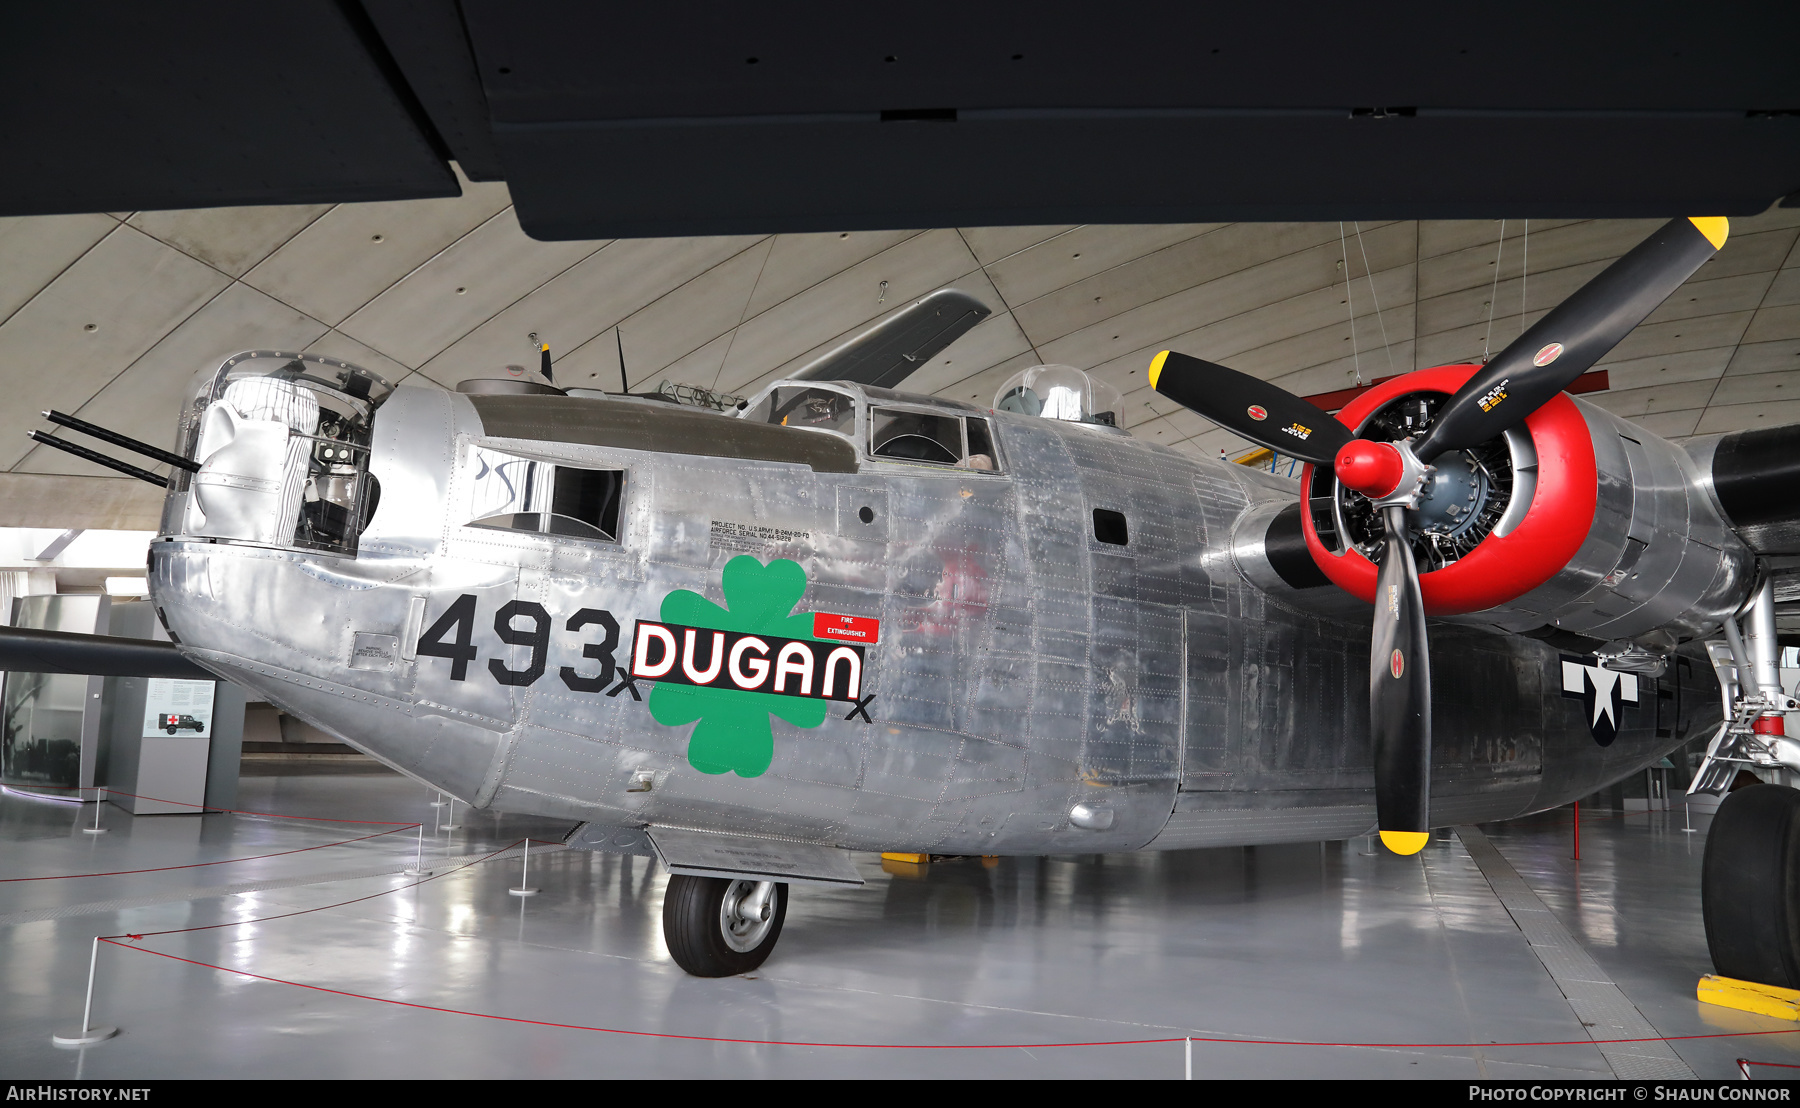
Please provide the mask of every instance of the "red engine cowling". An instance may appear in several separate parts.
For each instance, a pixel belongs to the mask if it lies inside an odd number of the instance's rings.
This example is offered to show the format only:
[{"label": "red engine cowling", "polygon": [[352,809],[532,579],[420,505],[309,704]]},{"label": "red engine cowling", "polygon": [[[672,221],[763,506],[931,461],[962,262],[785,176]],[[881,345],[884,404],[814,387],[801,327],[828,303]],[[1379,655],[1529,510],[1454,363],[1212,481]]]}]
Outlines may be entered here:
[{"label": "red engine cowling", "polygon": [[[1547,625],[1602,638],[1625,638],[1660,627],[1701,627],[1728,615],[1742,597],[1753,568],[1751,556],[1724,521],[1692,459],[1683,450],[1594,406],[1561,393],[1485,450],[1438,459],[1443,481],[1468,494],[1467,510],[1484,516],[1446,517],[1414,533],[1425,611],[1438,617],[1484,612],[1484,620],[1521,631]],[[1340,485],[1334,474],[1306,467],[1300,482],[1307,498],[1301,521],[1307,547],[1325,577],[1351,594],[1373,604],[1378,570],[1364,552],[1375,549],[1357,531],[1356,511],[1368,512],[1366,502]],[[1461,386],[1480,367],[1459,364],[1417,371],[1373,387],[1336,417],[1353,430],[1379,440],[1407,433],[1395,422],[1408,407],[1424,412]]]}]

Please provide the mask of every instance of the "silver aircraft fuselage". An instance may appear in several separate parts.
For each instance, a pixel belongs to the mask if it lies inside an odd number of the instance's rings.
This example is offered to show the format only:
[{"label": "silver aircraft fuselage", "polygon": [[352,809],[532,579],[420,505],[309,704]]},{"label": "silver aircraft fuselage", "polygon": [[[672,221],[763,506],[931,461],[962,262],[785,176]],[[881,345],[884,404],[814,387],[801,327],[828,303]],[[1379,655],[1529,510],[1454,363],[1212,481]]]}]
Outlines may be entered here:
[{"label": "silver aircraft fuselage", "polygon": [[[1233,525],[1255,505],[1293,502],[1294,484],[1240,466],[1186,457],[1109,428],[981,410],[996,438],[991,471],[871,458],[867,436],[773,427],[759,458],[727,446],[743,420],[629,402],[561,397],[485,397],[403,386],[376,413],[368,460],[381,494],[352,557],[192,534],[184,489],[175,489],[151,558],[150,589],[169,629],[188,656],[358,748],[477,807],[588,821],[595,845],[642,853],[645,826],[690,827],[872,850],[991,855],[1116,851],[1341,839],[1367,832],[1376,821],[1369,736],[1367,608],[1340,605],[1342,618],[1306,612],[1249,582],[1233,549]],[[1563,804],[1652,764],[1720,711],[1712,672],[1683,659],[1610,706],[1564,694],[1564,654],[1539,641],[1456,623],[1431,631],[1436,712],[1432,823],[1498,820]],[[718,688],[693,696],[629,674],[665,660],[639,623],[665,625],[678,645],[701,628],[683,664],[705,671],[744,636],[812,612],[847,618],[861,652],[854,680],[846,658],[830,677],[841,696],[778,711]],[[615,542],[474,525],[499,457],[624,474]],[[749,621],[745,589],[728,596],[727,564],[748,554],[758,574],[784,559],[804,572],[765,593],[789,604],[738,627],[681,617],[711,604]],[[765,767],[723,768],[689,748],[699,727],[759,727],[766,714],[773,746]],[[804,633],[769,632],[731,662],[738,672]],[[1125,516],[1126,543],[1096,538],[1096,508]],[[958,414],[977,409],[890,393],[888,403]],[[1596,711],[1618,724],[1608,746],[1595,740]]]}]

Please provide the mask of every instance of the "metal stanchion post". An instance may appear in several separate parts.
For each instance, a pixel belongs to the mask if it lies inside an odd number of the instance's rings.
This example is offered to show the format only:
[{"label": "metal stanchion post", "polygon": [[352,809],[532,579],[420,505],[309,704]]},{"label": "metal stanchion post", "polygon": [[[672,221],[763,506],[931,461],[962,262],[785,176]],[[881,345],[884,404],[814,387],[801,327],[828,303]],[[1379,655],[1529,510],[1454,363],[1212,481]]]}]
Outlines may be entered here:
[{"label": "metal stanchion post", "polygon": [[422,822],[417,827],[417,845],[414,865],[409,869],[402,871],[406,876],[430,876],[432,872],[423,866],[423,833]]},{"label": "metal stanchion post", "polygon": [[1189,1036],[1185,1041],[1185,1069],[1184,1080],[1192,1080],[1192,1040]]},{"label": "metal stanchion post", "polygon": [[455,823],[455,811],[456,799],[453,795],[448,798],[448,821],[441,826],[441,830],[448,832],[460,829]]},{"label": "metal stanchion post", "polygon": [[1684,825],[1683,832],[1690,834],[1695,833],[1695,829],[1691,825],[1691,811],[1687,800],[1684,794]]},{"label": "metal stanchion post", "polygon": [[1579,860],[1580,856],[1579,850],[1580,842],[1580,812],[1579,801],[1574,801],[1574,835],[1573,860]]},{"label": "metal stanchion post", "polygon": [[521,885],[508,890],[511,895],[526,897],[535,895],[541,890],[528,885],[529,851],[530,840],[528,836],[524,842],[524,849]]},{"label": "metal stanchion post", "polygon": [[87,828],[83,828],[84,833],[91,834],[102,834],[107,833],[107,829],[99,827],[100,815],[100,808],[104,802],[104,788],[98,788],[96,794],[94,816],[94,826]]},{"label": "metal stanchion post", "polygon": [[57,1046],[85,1046],[100,1042],[117,1034],[118,1027],[94,1027],[91,1023],[91,1011],[99,940],[97,935],[93,941],[82,1025],[79,1031],[69,1034],[53,1034],[52,1041]]}]

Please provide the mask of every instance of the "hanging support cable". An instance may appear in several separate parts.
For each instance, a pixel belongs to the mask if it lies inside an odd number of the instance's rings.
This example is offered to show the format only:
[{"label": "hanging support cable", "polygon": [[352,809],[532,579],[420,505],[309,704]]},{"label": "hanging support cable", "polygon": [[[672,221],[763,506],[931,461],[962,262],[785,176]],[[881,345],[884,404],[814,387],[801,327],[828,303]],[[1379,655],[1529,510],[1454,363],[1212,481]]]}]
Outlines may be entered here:
[{"label": "hanging support cable", "polygon": [[1346,282],[1346,302],[1349,308],[1350,339],[1353,349],[1354,386],[1361,389],[1364,385],[1360,372],[1360,362],[1355,332],[1355,317],[1353,299],[1351,269],[1348,262],[1347,245],[1342,221],[1339,222],[1341,255]]},{"label": "hanging support cable", "polygon": [[1391,375],[1399,374],[1393,363],[1391,345],[1388,339],[1378,297],[1373,279],[1372,268],[1369,263],[1359,221],[1353,223],[1365,267],[1365,276],[1370,286],[1370,293],[1374,306]]},{"label": "hanging support cable", "polygon": [[1501,219],[1500,234],[1495,263],[1495,273],[1488,305],[1489,312],[1487,324],[1487,332],[1484,338],[1484,351],[1482,361],[1483,366],[1489,361],[1491,336],[1497,297],[1497,289],[1503,252],[1506,219]]}]

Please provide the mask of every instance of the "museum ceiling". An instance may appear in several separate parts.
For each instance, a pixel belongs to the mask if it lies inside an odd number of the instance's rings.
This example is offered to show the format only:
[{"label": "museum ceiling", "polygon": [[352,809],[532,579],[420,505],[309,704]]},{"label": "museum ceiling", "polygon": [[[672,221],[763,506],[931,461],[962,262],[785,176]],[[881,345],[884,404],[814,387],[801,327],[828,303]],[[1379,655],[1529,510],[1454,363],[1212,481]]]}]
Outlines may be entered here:
[{"label": "museum ceiling", "polygon": [[[187,379],[239,349],[270,348],[329,352],[405,382],[447,385],[533,360],[530,333],[552,346],[559,382],[617,389],[621,339],[632,389],[653,389],[666,380],[744,396],[931,290],[952,285],[990,304],[995,314],[911,377],[908,388],[986,404],[1003,378],[1030,363],[1060,362],[1095,371],[1126,394],[1124,423],[1137,435],[1187,453],[1215,456],[1244,444],[1146,389],[1143,370],[1156,351],[1170,347],[1221,362],[1312,396],[1432,364],[1474,360],[1504,343],[1657,225],[1655,220],[1506,220],[1500,220],[1002,227],[543,242],[521,232],[504,183],[464,183],[461,197],[388,202],[17,217],[0,220],[0,356],[11,401],[0,413],[0,461],[15,473],[90,474],[84,463],[32,446],[25,436],[42,409],[55,408],[153,442],[168,442]],[[1800,209],[1779,208],[1735,221],[1725,250],[1602,362],[1608,388],[1588,398],[1671,439],[1800,418]]]}]

